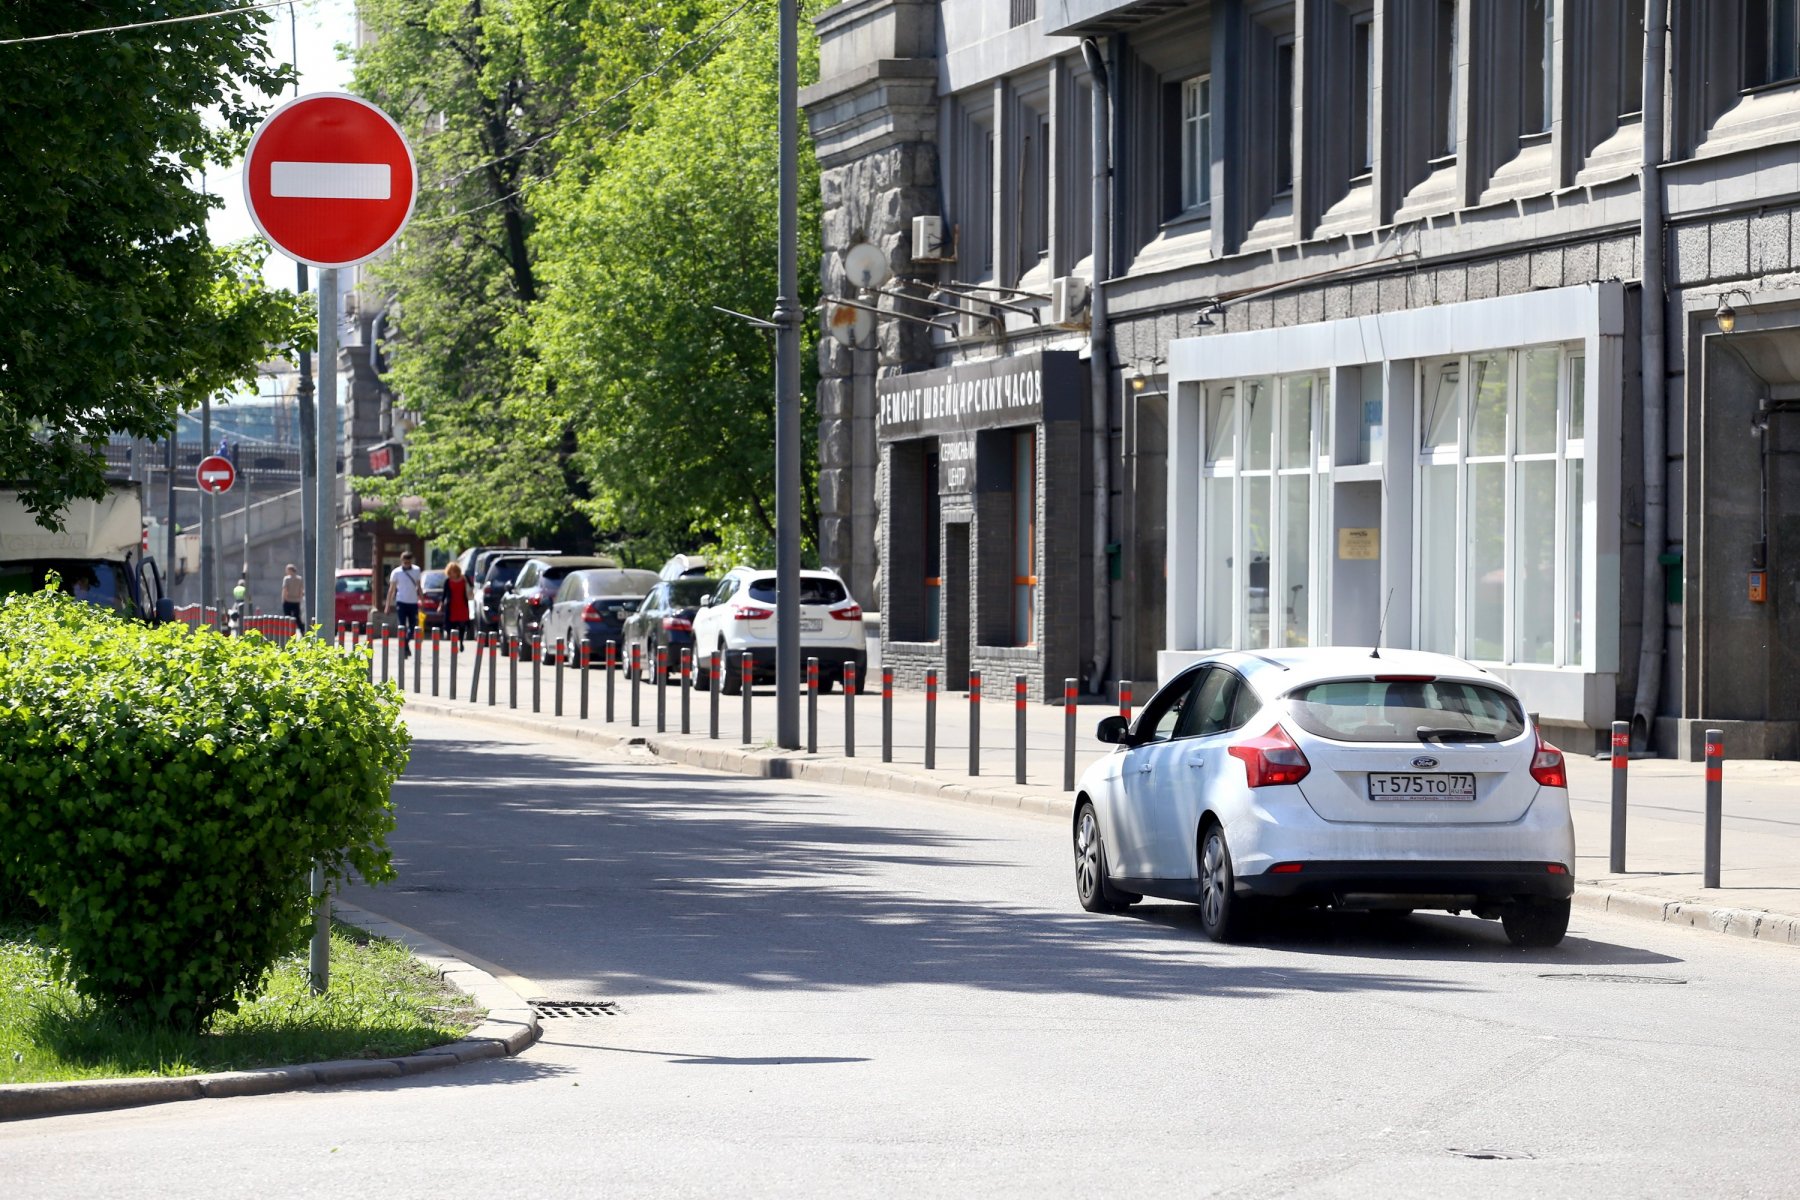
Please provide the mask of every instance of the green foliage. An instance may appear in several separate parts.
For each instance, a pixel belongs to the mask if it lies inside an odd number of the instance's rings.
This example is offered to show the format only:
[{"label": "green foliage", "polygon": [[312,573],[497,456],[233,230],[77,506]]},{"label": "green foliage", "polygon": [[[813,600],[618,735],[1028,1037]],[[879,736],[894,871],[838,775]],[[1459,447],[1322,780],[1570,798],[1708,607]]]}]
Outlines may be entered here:
[{"label": "green foliage", "polygon": [[[204,230],[207,211],[222,204],[196,186],[208,164],[230,162],[288,72],[263,60],[265,14],[257,12],[93,37],[0,47],[0,78],[6,81],[5,119],[0,121],[0,210],[7,222],[0,244],[0,476],[16,486],[41,523],[55,524],[68,498],[104,494],[102,446],[110,434],[164,437],[178,412],[252,375],[257,362],[307,334],[306,310],[293,295],[264,288],[252,249],[213,247]],[[10,0],[0,8],[0,39],[218,9],[224,0]]]},{"label": "green foliage", "polygon": [[303,942],[309,914],[308,871],[317,859],[335,881],[355,872],[372,883],[393,877],[384,838],[393,825],[389,789],[406,764],[408,742],[396,689],[369,684],[363,662],[311,638],[279,647],[254,635],[232,639],[178,625],[149,628],[48,591],[7,597],[0,607],[0,798],[0,862],[46,910],[65,967],[77,992],[133,1019],[197,1029],[255,987],[276,960]]}]

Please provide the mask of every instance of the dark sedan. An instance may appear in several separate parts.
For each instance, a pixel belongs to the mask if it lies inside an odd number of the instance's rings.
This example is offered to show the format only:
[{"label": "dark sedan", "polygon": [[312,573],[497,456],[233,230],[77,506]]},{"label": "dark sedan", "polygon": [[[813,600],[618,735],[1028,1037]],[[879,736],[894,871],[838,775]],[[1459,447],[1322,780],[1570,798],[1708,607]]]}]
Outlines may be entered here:
[{"label": "dark sedan", "polygon": [[639,647],[645,680],[654,681],[657,648],[662,647],[667,651],[666,676],[674,676],[679,670],[681,649],[694,647],[693,618],[703,599],[716,590],[719,580],[710,578],[685,577],[662,582],[653,589],[625,624],[623,645],[627,656],[632,646]]},{"label": "dark sedan", "polygon": [[558,638],[576,655],[581,640],[588,643],[591,664],[602,665],[608,640],[621,646],[621,663],[629,663],[623,652],[624,625],[643,598],[659,582],[653,572],[631,569],[582,569],[568,573],[541,625],[547,658],[554,658]]},{"label": "dark sedan", "polygon": [[502,600],[527,562],[533,559],[559,555],[556,550],[513,550],[503,551],[484,551],[475,557],[474,590],[475,603],[472,615],[482,631],[499,631]]},{"label": "dark sedan", "polygon": [[530,558],[522,565],[512,586],[501,600],[499,623],[503,632],[526,642],[539,635],[544,616],[554,604],[564,579],[573,571],[594,568],[616,568],[615,560],[603,557],[560,556],[553,558]]}]

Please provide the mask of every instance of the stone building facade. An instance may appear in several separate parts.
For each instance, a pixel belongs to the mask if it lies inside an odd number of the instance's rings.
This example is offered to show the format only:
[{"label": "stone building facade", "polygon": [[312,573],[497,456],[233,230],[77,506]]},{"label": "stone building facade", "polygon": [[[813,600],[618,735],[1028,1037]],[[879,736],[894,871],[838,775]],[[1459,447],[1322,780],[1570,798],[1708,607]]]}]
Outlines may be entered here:
[{"label": "stone building facade", "polygon": [[[1108,522],[1103,559],[1078,532],[1072,561],[1043,569],[1114,576],[1104,613],[1076,585],[1049,620],[1080,629],[1084,661],[1106,644],[1105,677],[1149,679],[1210,648],[1370,642],[1448,650],[1503,676],[1571,749],[1590,750],[1614,718],[1665,754],[1693,754],[1699,729],[1723,726],[1734,754],[1800,756],[1800,407],[1800,19],[1783,0],[850,0],[820,16],[821,80],[805,97],[825,172],[827,295],[847,295],[841,251],[873,240],[907,281],[877,305],[917,316],[932,288],[975,285],[1039,308],[943,329],[879,319],[876,349],[826,351],[824,471],[833,477],[827,555],[869,578],[893,569],[877,397],[910,371],[973,372],[980,361],[1103,348],[1106,397],[1105,470],[1045,474],[1045,492],[1068,491],[1077,524],[1101,488]],[[1646,72],[1645,12],[1667,14],[1662,70]],[[947,246],[912,245],[913,217],[939,217]],[[1096,145],[1106,152],[1100,222],[1087,195]],[[1658,491],[1666,502],[1666,534],[1644,545]],[[1646,162],[1646,95],[1663,129]],[[1081,328],[1079,309],[1102,314],[1102,339]],[[1096,233],[1111,268],[1093,277]]]}]

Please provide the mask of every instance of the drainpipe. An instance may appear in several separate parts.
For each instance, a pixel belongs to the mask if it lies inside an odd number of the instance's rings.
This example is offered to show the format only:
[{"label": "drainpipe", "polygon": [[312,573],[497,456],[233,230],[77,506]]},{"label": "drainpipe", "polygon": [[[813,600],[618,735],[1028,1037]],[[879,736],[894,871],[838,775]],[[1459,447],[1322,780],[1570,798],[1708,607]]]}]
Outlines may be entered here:
[{"label": "drainpipe", "polygon": [[1633,715],[1633,740],[1641,749],[1653,749],[1667,640],[1666,599],[1663,559],[1666,549],[1666,371],[1665,348],[1664,218],[1659,166],[1663,156],[1666,0],[1648,0],[1645,9],[1645,38],[1643,94],[1640,244],[1642,253],[1641,292],[1641,366],[1643,395],[1644,543],[1642,621],[1638,675]]},{"label": "drainpipe", "polygon": [[1092,78],[1091,156],[1092,160],[1091,237],[1093,279],[1090,288],[1090,356],[1091,444],[1093,479],[1093,655],[1087,682],[1090,694],[1103,694],[1110,660],[1110,573],[1107,549],[1110,538],[1110,471],[1109,338],[1103,282],[1110,275],[1110,123],[1107,66],[1101,45],[1091,38],[1082,42],[1083,56]]}]

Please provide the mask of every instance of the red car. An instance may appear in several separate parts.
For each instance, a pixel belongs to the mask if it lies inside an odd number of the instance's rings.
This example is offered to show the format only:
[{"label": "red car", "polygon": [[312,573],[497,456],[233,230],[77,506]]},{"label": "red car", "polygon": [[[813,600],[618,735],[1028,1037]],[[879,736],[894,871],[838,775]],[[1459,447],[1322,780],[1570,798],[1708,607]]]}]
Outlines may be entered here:
[{"label": "red car", "polygon": [[346,568],[336,571],[335,590],[335,621],[341,623],[362,623],[370,620],[373,595],[373,570],[365,568]]}]

